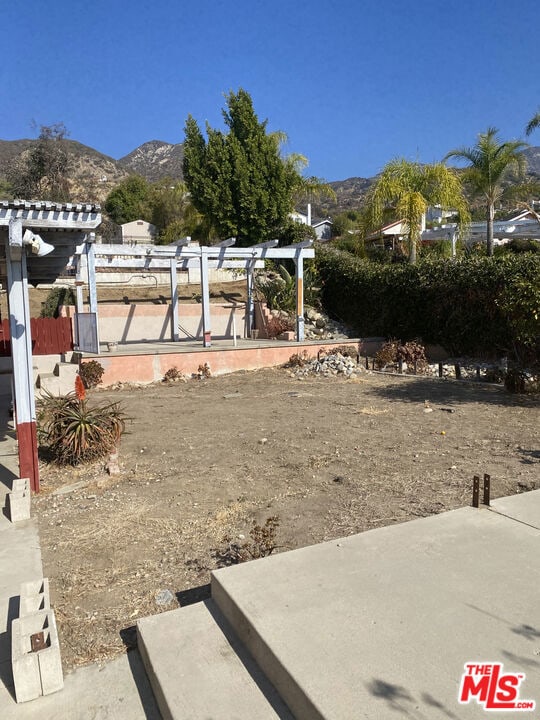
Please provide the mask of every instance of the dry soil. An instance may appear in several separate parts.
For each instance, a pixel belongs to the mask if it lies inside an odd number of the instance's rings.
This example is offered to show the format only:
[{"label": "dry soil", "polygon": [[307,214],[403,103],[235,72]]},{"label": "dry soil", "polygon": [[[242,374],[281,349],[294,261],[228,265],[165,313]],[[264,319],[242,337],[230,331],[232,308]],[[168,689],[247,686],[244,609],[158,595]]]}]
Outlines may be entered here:
[{"label": "dry soil", "polygon": [[508,396],[500,386],[441,380],[366,374],[354,380],[316,377],[298,380],[283,368],[185,382],[90,393],[92,401],[119,400],[132,420],[120,445],[120,474],[107,476],[102,462],[87,468],[42,467],[43,490],[33,505],[39,521],[45,574],[50,578],[66,668],[114,656],[135,640],[132,627],[136,619],[205,596],[210,571],[216,567],[215,549],[223,549],[223,536],[248,539],[252,522],[276,515],[280,518],[277,539],[282,551],[471,504],[472,475],[490,473],[495,497],[525,491],[540,486],[540,408],[534,399]]}]

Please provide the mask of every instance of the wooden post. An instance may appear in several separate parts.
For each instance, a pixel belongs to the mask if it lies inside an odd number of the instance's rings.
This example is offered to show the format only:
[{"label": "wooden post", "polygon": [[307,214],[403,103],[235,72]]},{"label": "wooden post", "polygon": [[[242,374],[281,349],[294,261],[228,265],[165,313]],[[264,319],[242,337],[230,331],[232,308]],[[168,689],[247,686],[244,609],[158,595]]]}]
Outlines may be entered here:
[{"label": "wooden post", "polygon": [[19,477],[28,477],[33,491],[37,493],[40,489],[37,447],[36,418],[33,381],[31,332],[28,290],[26,255],[22,243],[22,219],[11,219],[9,226],[9,245],[6,249],[6,256],[10,327],[13,369],[13,380],[19,460]]},{"label": "wooden post", "polygon": [[294,260],[296,268],[296,326],[297,342],[301,342],[305,340],[304,327],[304,293],[303,280],[304,276],[303,269],[303,257],[301,249]]},{"label": "wooden post", "polygon": [[179,341],[179,324],[178,301],[177,267],[177,261],[175,257],[170,260],[170,274],[171,296],[171,337],[173,342]]},{"label": "wooden post", "polygon": [[211,347],[211,328],[210,321],[209,298],[208,258],[206,248],[201,248],[200,263],[201,287],[202,315],[203,337],[203,347]]}]

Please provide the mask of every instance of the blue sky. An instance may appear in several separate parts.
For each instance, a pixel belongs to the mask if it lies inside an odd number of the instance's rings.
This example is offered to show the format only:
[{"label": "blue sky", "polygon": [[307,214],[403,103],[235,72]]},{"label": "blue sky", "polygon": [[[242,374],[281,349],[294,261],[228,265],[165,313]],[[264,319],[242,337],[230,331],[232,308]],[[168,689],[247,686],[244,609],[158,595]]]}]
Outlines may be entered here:
[{"label": "blue sky", "polygon": [[[290,139],[285,151],[302,153],[310,159],[308,173],[330,180],[373,175],[396,155],[427,162],[438,160],[454,147],[474,144],[477,133],[492,125],[500,129],[503,140],[523,136],[525,124],[540,107],[539,5],[531,0],[348,0],[273,0],[199,0],[191,2],[180,0],[49,0],[23,0],[3,4],[0,123],[0,139],[8,140],[35,136],[30,123],[47,124],[64,121],[73,138],[117,159],[151,138],[182,143],[185,119],[190,112],[198,121],[220,127],[224,93],[242,87],[251,93],[258,116],[269,121],[269,129],[285,131]],[[530,141],[540,146],[539,130]]]}]

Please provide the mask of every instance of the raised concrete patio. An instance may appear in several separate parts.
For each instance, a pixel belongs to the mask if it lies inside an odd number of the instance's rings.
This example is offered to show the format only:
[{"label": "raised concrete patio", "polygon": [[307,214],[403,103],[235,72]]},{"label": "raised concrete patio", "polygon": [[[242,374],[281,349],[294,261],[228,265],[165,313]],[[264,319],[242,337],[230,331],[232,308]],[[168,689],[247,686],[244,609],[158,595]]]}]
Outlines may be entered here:
[{"label": "raised concrete patio", "polygon": [[119,344],[116,351],[108,352],[104,345],[99,354],[83,353],[83,360],[98,360],[104,368],[103,386],[121,382],[146,383],[159,382],[170,368],[175,367],[184,374],[189,375],[196,373],[200,365],[208,364],[213,375],[217,375],[244,370],[251,370],[282,365],[294,354],[305,352],[313,358],[322,349],[330,350],[335,347],[346,345],[353,346],[362,354],[371,353],[380,346],[380,340],[347,339],[322,341],[290,342],[274,340],[237,340],[237,345],[233,345],[232,340],[213,340],[210,348],[203,347],[195,341],[148,343],[133,343]]}]

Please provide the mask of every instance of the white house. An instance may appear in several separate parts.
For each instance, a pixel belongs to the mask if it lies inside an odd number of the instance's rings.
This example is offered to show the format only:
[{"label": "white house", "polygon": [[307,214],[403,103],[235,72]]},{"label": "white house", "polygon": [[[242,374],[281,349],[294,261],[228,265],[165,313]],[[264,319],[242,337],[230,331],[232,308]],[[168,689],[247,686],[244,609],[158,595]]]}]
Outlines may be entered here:
[{"label": "white house", "polygon": [[311,226],[315,231],[317,238],[322,241],[330,240],[332,235],[332,222],[330,218],[321,219],[321,220],[312,219],[311,210],[311,204],[308,204],[307,209],[307,215],[301,212],[296,210],[289,214],[289,218],[298,223]]}]

